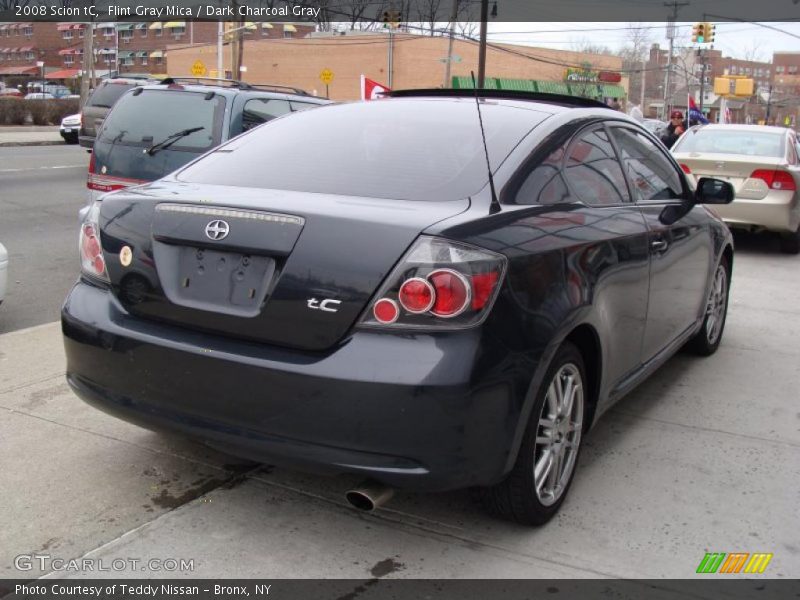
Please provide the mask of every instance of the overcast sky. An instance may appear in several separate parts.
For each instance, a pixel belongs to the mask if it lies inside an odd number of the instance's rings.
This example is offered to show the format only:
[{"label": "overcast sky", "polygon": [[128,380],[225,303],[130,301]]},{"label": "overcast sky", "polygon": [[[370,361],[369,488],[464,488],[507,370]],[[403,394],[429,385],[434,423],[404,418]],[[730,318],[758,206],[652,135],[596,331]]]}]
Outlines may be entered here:
[{"label": "overcast sky", "polygon": [[[515,22],[489,22],[489,41],[513,43],[570,50],[583,41],[606,46],[614,50],[624,46],[629,37],[628,26],[646,28],[652,43],[659,43],[663,47],[668,46],[665,23],[563,22],[539,22],[535,23]],[[770,61],[773,51],[800,51],[800,22],[772,22],[764,24],[789,32],[783,33],[751,23],[716,23],[714,48],[721,50],[727,56],[743,58],[755,48],[758,60]],[[678,22],[676,45],[690,45],[692,23]]]}]

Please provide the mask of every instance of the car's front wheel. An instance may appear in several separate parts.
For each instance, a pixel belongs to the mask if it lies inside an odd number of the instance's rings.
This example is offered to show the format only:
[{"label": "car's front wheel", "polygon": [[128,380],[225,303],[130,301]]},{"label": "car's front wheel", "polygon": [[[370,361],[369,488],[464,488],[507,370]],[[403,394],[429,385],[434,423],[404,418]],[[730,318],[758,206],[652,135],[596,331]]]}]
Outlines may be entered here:
[{"label": "car's front wheel", "polygon": [[730,272],[727,259],[723,257],[716,269],[710,295],[707,302],[703,325],[696,335],[690,340],[687,346],[691,351],[702,356],[708,356],[716,352],[721,340],[726,320],[728,303],[729,287],[729,276]]},{"label": "car's front wheel", "polygon": [[514,468],[504,481],[481,492],[483,503],[494,514],[527,525],[541,525],[553,517],[564,500],[573,479],[581,446],[587,393],[585,371],[582,356],[573,344],[565,342],[555,356],[537,396]]}]

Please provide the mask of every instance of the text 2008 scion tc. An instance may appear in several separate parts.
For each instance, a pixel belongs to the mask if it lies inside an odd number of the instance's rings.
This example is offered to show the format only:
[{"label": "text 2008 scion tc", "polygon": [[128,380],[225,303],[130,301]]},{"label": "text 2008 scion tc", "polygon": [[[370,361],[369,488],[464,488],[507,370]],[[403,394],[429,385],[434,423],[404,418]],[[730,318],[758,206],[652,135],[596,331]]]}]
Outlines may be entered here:
[{"label": "text 2008 scion tc", "polygon": [[687,342],[701,354],[712,354],[722,339],[733,254],[729,230],[701,204],[730,202],[730,185],[706,178],[691,192],[678,165],[652,135],[624,115],[587,101],[484,93],[480,105],[496,195],[490,186],[475,97],[432,91],[402,94],[379,101],[328,106],[273,121],[222,146],[161,181],[107,195],[93,207],[81,231],[81,278],[67,297],[62,314],[70,385],[88,403],[131,422],[188,434],[227,451],[271,463],[362,474],[372,482],[349,496],[358,506],[375,506],[392,486],[424,491],[480,486],[488,508],[522,523],[543,523],[556,512],[570,486],[584,434],[596,417]]}]

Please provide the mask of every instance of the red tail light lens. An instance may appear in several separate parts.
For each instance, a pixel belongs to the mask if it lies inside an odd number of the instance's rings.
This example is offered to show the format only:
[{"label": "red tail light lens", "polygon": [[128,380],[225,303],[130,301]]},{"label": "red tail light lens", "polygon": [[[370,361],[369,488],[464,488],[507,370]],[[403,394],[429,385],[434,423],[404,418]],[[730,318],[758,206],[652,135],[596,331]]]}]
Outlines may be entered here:
[{"label": "red tail light lens", "polygon": [[87,188],[93,190],[104,192],[109,192],[144,183],[144,181],[132,180],[110,176],[103,174],[98,174],[96,170],[96,162],[94,152],[91,153],[87,179]]},{"label": "red tail light lens", "polygon": [[369,309],[360,320],[360,326],[390,327],[420,329],[463,328],[479,324],[488,314],[499,291],[506,266],[506,258],[499,254],[464,244],[438,238],[424,236],[419,238],[387,278]]},{"label": "red tail light lens", "polygon": [[796,184],[791,174],[785,171],[762,169],[753,171],[750,177],[754,179],[760,179],[764,181],[770,189],[785,191],[796,191]]},{"label": "red tail light lens", "polygon": [[89,212],[84,222],[81,226],[79,245],[81,264],[81,268],[84,273],[94,278],[100,279],[105,281],[109,281],[99,235],[99,227],[97,221],[99,214],[99,207],[96,203]]},{"label": "red tail light lens", "polygon": [[462,313],[470,303],[471,293],[471,288],[465,277],[459,273],[451,270],[436,270],[428,276],[435,290],[435,301],[430,311],[435,316],[443,318],[452,318]]},{"label": "red tail light lens", "polygon": [[437,296],[432,285],[424,279],[418,278],[412,278],[405,281],[400,287],[398,294],[398,298],[401,306],[407,311],[413,314],[419,314],[424,313],[431,309]]},{"label": "red tail light lens", "polygon": [[683,164],[681,162],[680,167],[683,171],[687,175],[692,173],[690,168],[687,166],[689,165]]}]

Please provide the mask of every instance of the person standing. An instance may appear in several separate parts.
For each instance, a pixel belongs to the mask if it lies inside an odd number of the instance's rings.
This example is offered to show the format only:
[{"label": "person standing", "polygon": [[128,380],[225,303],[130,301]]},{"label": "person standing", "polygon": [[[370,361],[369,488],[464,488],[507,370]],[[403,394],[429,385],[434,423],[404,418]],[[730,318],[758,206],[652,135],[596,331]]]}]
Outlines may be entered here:
[{"label": "person standing", "polygon": [[661,140],[668,149],[671,148],[678,139],[688,128],[686,121],[684,120],[683,113],[679,110],[673,110],[670,115],[670,122],[661,138]]}]

